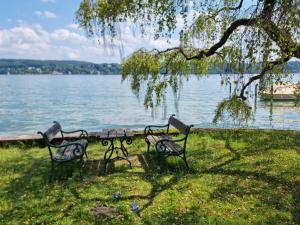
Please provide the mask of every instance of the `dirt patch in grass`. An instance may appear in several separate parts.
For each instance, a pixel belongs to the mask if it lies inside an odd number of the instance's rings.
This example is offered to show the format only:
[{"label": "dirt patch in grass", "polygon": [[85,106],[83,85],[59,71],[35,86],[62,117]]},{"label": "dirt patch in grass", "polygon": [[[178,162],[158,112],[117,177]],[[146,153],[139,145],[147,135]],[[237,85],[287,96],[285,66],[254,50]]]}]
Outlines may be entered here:
[{"label": "dirt patch in grass", "polygon": [[120,212],[116,208],[104,205],[100,205],[102,206],[97,206],[92,209],[91,211],[95,218],[100,219],[109,218],[113,218],[120,219],[124,217],[120,214]]}]

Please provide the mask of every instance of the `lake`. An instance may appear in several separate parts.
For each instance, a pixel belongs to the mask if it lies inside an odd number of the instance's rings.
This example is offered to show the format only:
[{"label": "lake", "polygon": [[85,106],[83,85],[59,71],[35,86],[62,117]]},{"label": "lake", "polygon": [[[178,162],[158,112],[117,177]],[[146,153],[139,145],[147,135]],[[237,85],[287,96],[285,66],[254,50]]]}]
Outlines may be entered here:
[{"label": "lake", "polygon": [[[143,105],[143,95],[139,100],[131,91],[129,81],[121,82],[121,76],[115,75],[96,76],[84,75],[55,76],[51,75],[30,75],[8,76],[2,75],[0,79],[0,135],[34,134],[39,130],[44,131],[51,125],[54,120],[59,121],[66,130],[83,128],[89,131],[96,131],[106,128],[122,128],[143,129],[146,124],[165,124],[169,115],[175,114],[188,124],[193,124],[197,127],[244,127],[282,129],[300,129],[300,108],[294,107],[293,102],[274,102],[271,109],[269,102],[265,102],[258,99],[255,112],[255,119],[247,124],[239,125],[229,121],[218,124],[212,123],[216,106],[224,97],[228,97],[228,88],[220,85],[220,75],[211,75],[198,79],[193,76],[183,84],[178,101],[174,101],[174,96],[172,92],[168,91],[165,105],[154,110],[146,110]],[[250,99],[250,105],[254,108],[254,99]]]}]

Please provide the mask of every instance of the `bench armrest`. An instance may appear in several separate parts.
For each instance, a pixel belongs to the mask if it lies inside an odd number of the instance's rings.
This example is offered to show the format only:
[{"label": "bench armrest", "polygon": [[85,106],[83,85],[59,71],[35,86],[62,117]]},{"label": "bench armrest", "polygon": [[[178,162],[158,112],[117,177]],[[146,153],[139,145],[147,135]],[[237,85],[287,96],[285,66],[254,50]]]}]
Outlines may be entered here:
[{"label": "bench armrest", "polygon": [[88,137],[88,132],[86,130],[80,129],[79,130],[69,131],[65,131],[61,130],[61,133],[64,134],[64,133],[67,134],[76,133],[81,132],[79,137]]},{"label": "bench armrest", "polygon": [[169,126],[169,124],[165,124],[167,125],[149,125],[145,127],[144,131],[144,135],[152,134],[152,131],[154,131],[150,128],[164,128]]}]

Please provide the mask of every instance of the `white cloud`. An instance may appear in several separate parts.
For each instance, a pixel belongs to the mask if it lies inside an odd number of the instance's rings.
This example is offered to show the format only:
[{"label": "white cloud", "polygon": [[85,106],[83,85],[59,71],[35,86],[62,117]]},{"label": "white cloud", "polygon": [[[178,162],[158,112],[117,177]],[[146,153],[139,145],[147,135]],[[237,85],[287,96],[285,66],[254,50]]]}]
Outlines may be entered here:
[{"label": "white cloud", "polygon": [[33,13],[37,16],[44,18],[53,19],[57,17],[55,13],[48,11],[38,11],[40,10],[36,11]]},{"label": "white cloud", "polygon": [[49,11],[45,11],[44,14],[46,18],[56,18],[57,17],[56,14],[53,13]]},{"label": "white cloud", "polygon": [[[178,44],[173,38],[170,43],[163,39],[153,41],[150,33],[147,37],[142,38],[138,35],[136,36],[130,27],[124,27],[122,34],[122,38],[114,41],[112,45],[109,37],[106,42],[101,38],[88,38],[77,30],[61,29],[57,29],[50,32],[45,29],[39,24],[31,24],[21,23],[17,26],[9,29],[0,29],[0,55],[4,58],[22,58],[39,59],[76,60],[90,61],[98,63],[107,62],[121,62],[121,56],[128,55],[142,47],[150,49],[155,48],[163,48]],[[120,57],[120,51],[122,54]]]},{"label": "white cloud", "polygon": [[70,43],[78,44],[81,43],[85,43],[87,40],[87,38],[82,35],[79,34],[65,29],[58,29],[51,33],[50,35],[51,39],[57,41],[66,41]]},{"label": "white cloud", "polygon": [[74,60],[72,59],[96,62],[98,63],[103,62],[117,62],[121,60],[117,52],[111,51],[112,52],[107,51],[102,41],[98,43],[96,39],[89,39],[83,35],[78,33],[72,32],[66,29],[57,29],[52,32],[48,32],[41,26],[36,24],[31,26],[23,24],[10,29],[4,29],[0,30],[0,56],[6,58],[20,58],[43,59],[54,59],[63,60],[67,59]]},{"label": "white cloud", "polygon": [[48,3],[55,3],[57,1],[55,0],[41,0],[41,2]]},{"label": "white cloud", "polygon": [[67,26],[68,28],[76,30],[80,28],[79,27],[78,24],[72,23]]}]

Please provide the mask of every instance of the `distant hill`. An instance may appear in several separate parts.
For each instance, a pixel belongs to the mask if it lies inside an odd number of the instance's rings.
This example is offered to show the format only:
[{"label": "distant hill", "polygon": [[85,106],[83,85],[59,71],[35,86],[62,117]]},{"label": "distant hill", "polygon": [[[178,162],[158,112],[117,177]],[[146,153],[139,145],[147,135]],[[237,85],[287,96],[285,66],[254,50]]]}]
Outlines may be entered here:
[{"label": "distant hill", "polygon": [[10,59],[0,59],[0,74],[120,74],[120,65],[115,63],[109,63],[97,64],[88,62],[76,61],[66,61],[48,60],[44,60]]},{"label": "distant hill", "polygon": [[292,72],[295,73],[300,73],[300,61],[291,61],[287,63],[287,70]]},{"label": "distant hill", "polygon": [[[282,72],[293,73],[300,73],[300,61],[291,61],[287,63],[285,63],[287,64],[283,67]],[[208,74],[217,74],[221,73],[226,74],[230,74],[234,73],[230,67],[226,66],[223,67],[225,68],[220,69],[219,67],[212,65],[213,66],[209,66]],[[247,74],[255,74],[260,73],[259,66],[259,64],[257,64],[250,69],[245,69],[247,68],[247,64],[246,63],[244,73]]]},{"label": "distant hill", "polygon": [[[47,60],[40,60],[18,59],[0,59],[0,74],[54,74],[58,75],[63,74],[102,74],[106,75],[115,74],[121,74],[121,68],[120,64],[113,63],[109,63],[97,64],[88,62],[78,61],[69,61]],[[284,69],[285,70],[292,73],[300,73],[300,61],[292,61],[288,62]],[[225,66],[222,70],[212,65],[208,70],[208,74],[216,74],[220,73],[229,74],[233,71],[228,67]],[[258,71],[254,69],[250,71],[245,71],[245,73],[258,73]],[[164,71],[162,68],[162,73]],[[193,73],[193,71],[190,72]]]}]

